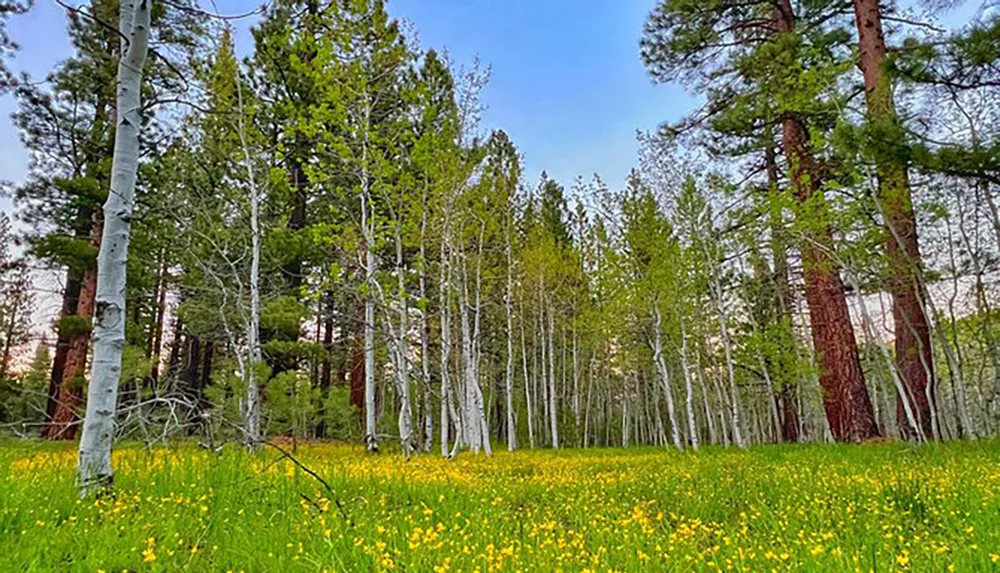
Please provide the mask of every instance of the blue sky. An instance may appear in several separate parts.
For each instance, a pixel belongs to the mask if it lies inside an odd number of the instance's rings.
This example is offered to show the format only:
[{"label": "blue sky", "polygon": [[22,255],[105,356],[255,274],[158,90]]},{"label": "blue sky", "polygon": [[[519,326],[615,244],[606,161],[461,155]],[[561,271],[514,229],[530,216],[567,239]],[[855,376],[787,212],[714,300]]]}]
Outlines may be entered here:
[{"label": "blue sky", "polygon": [[[476,55],[492,69],[491,81],[482,97],[486,106],[484,128],[505,128],[524,155],[526,180],[533,184],[542,169],[569,187],[577,174],[588,178],[597,171],[613,187],[622,183],[636,156],[635,129],[651,129],[664,120],[678,118],[691,108],[691,101],[678,86],[652,86],[638,57],[638,40],[644,18],[654,0],[389,0],[390,12],[414,23],[424,48],[448,49],[458,63],[469,63]],[[11,65],[40,79],[58,61],[72,55],[65,34],[65,12],[52,0],[37,0],[33,12],[10,21],[10,32],[23,48]],[[27,168],[27,159],[9,119],[15,104],[9,96],[0,98],[0,180],[21,181]],[[219,0],[222,13],[242,13],[257,3],[250,0]],[[251,48],[245,22],[238,37],[241,53]],[[0,198],[0,207],[9,211],[10,203]]]}]

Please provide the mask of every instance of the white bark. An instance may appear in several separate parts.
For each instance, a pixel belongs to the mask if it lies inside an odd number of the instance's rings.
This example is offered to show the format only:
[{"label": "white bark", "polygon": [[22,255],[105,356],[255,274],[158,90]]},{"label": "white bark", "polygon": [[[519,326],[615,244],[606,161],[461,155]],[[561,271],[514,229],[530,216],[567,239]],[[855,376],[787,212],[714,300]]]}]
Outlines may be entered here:
[{"label": "white bark", "polygon": [[117,120],[110,190],[104,209],[104,225],[99,255],[93,336],[94,356],[78,460],[78,482],[80,495],[84,496],[97,489],[111,486],[113,479],[111,452],[122,358],[125,342],[125,293],[129,238],[138,166],[141,119],[140,101],[142,72],[149,43],[151,0],[128,0],[121,3],[119,21],[122,54],[118,68]]},{"label": "white bark", "polygon": [[668,410],[668,415],[671,426],[671,438],[674,445],[678,450],[683,451],[683,444],[679,429],[670,383],[669,373],[663,355],[661,336],[662,315],[655,301],[652,310],[653,323],[651,343],[654,354],[654,363],[664,391]]},{"label": "white bark", "polygon": [[555,366],[554,343],[554,314],[551,307],[548,314],[549,320],[548,351],[549,365],[549,383],[548,392],[550,424],[550,429],[553,449],[559,449],[558,419],[556,391],[555,384]]},{"label": "white bark", "polygon": [[463,390],[460,394],[460,409],[465,429],[465,439],[469,447],[474,453],[478,453],[482,446],[480,425],[474,421],[475,411],[473,386],[478,386],[476,378],[473,336],[469,313],[468,275],[466,266],[463,261],[462,284],[459,301],[462,362],[464,378],[462,382]]},{"label": "white bark", "polygon": [[776,442],[780,441],[781,431],[781,423],[777,405],[776,397],[773,388],[773,384],[767,364],[761,352],[758,349],[757,354],[758,361],[761,368],[765,384],[766,397],[769,407],[770,417]]},{"label": "white bark", "polygon": [[535,446],[535,440],[533,416],[533,408],[531,388],[527,361],[526,342],[526,338],[524,325],[525,317],[523,301],[520,304],[520,313],[519,322],[520,328],[521,350],[523,373],[523,380],[525,389],[526,407],[526,416],[529,440],[529,447],[533,449]]},{"label": "white bark", "polygon": [[692,375],[691,375],[687,349],[687,337],[683,314],[680,318],[681,342],[681,365],[683,372],[685,384],[685,405],[690,438],[692,447],[696,452],[699,448],[699,442],[698,429],[695,416],[693,402],[694,398],[693,394]]},{"label": "white bark", "polygon": [[259,335],[260,313],[260,295],[259,282],[261,250],[261,236],[259,214],[262,198],[257,186],[249,144],[246,137],[245,120],[245,112],[242,95],[242,80],[237,72],[235,79],[238,99],[238,134],[244,154],[250,194],[251,258],[251,267],[249,279],[250,313],[245,326],[249,367],[244,368],[246,387],[246,397],[243,405],[245,441],[251,450],[257,450],[261,441],[261,409],[259,384],[256,377],[256,367],[263,362]]},{"label": "white bark", "polygon": [[484,238],[486,226],[484,221],[480,230],[476,271],[474,324],[470,344],[471,367],[468,382],[470,387],[471,409],[470,424],[474,429],[478,427],[479,434],[475,442],[482,447],[487,455],[492,456],[492,450],[488,423],[486,415],[484,397],[479,382],[480,347],[481,333],[481,317],[482,269]]},{"label": "white bark", "polygon": [[847,271],[846,276],[854,291],[858,294],[857,298],[859,307],[861,311],[864,328],[870,340],[878,347],[892,378],[904,409],[905,417],[913,432],[917,436],[919,441],[925,441],[926,437],[916,420],[913,408],[896,366],[895,362],[889,354],[878,330],[871,318],[862,292],[852,273]]},{"label": "white bark", "polygon": [[431,376],[430,369],[429,330],[427,317],[428,305],[426,287],[426,270],[427,262],[425,244],[427,217],[426,198],[422,207],[420,245],[419,295],[422,305],[420,319],[421,341],[421,370],[423,385],[422,407],[424,415],[424,441],[423,448],[424,452],[431,452],[433,437],[433,422],[431,410]]},{"label": "white bark", "polygon": [[513,316],[512,303],[513,294],[512,247],[509,231],[506,236],[507,274],[505,301],[505,307],[507,326],[507,352],[505,377],[507,442],[509,452],[516,448],[516,432],[513,403],[514,367],[513,334]]},{"label": "white bark", "polygon": [[[739,411],[739,391],[736,385],[732,352],[732,345],[728,330],[728,319],[723,304],[721,287],[717,282],[717,276],[713,276],[713,294],[724,351],[731,396],[730,413],[733,440],[738,447],[742,448],[746,447],[741,431]],[[715,275],[715,269],[712,274]]]},{"label": "white bark", "polygon": [[364,242],[363,249],[366,291],[364,295],[364,354],[365,376],[365,441],[367,450],[371,453],[378,452],[378,443],[376,421],[375,372],[375,309],[374,304],[375,288],[374,223],[371,208],[370,184],[368,170],[368,135],[370,110],[366,97],[363,112],[364,120],[361,126],[362,133],[361,194],[361,223]]},{"label": "white bark", "polygon": [[572,330],[572,368],[573,390],[572,403],[576,434],[579,439],[579,435],[581,422],[581,403],[579,362],[578,339],[575,323]]},{"label": "white bark", "polygon": [[408,357],[409,343],[408,298],[405,285],[405,275],[403,265],[403,251],[401,229],[401,222],[397,221],[395,227],[396,261],[395,269],[398,282],[399,328],[393,344],[396,356],[396,365],[394,369],[396,374],[398,391],[400,396],[400,408],[398,424],[403,455],[408,459],[413,446],[411,400],[410,396],[409,363]]},{"label": "white bark", "polygon": [[[440,309],[441,345],[440,360],[441,382],[441,450],[442,456],[449,456],[449,444],[450,426],[449,415],[452,408],[450,368],[451,334],[450,311],[450,267],[447,247],[448,225],[448,220],[446,216],[440,252],[440,287],[439,291]],[[461,435],[460,418],[453,416],[457,431],[456,435]]]}]

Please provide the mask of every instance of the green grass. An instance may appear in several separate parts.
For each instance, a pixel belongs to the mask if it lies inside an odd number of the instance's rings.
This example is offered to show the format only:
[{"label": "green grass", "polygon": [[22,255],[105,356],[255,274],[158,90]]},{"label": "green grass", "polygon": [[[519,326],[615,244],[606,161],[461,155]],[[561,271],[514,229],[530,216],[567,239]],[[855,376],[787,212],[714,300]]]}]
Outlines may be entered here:
[{"label": "green grass", "polygon": [[73,484],[74,449],[24,442],[0,442],[0,571],[403,571],[799,571],[1000,571],[1000,442],[960,443],[914,449],[906,445],[761,447],[748,452],[714,449],[691,455],[651,449],[499,453],[492,459],[465,453],[452,462],[428,455],[406,462],[396,455],[369,457],[357,448],[324,444],[299,447],[295,456],[329,483],[331,490],[287,460],[274,463],[279,454],[271,448],[254,458],[234,448],[217,455],[191,446],[149,452],[136,446],[118,449],[115,498],[78,501]]}]

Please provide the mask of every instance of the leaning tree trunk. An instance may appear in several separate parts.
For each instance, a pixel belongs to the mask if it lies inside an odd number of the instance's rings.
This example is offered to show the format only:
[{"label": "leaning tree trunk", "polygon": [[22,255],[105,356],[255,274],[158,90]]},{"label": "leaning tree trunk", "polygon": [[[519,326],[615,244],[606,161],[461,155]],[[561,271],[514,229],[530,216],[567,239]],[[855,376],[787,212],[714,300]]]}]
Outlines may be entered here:
[{"label": "leaning tree trunk", "polygon": [[122,357],[125,343],[125,288],[130,228],[138,167],[141,114],[140,102],[142,71],[148,48],[151,0],[129,0],[120,5],[119,27],[122,38],[122,55],[118,66],[117,124],[110,191],[104,207],[104,224],[101,247],[98,257],[93,367],[79,452],[78,467],[79,490],[81,495],[113,485],[111,451]]},{"label": "leaning tree trunk", "polygon": [[[896,365],[916,411],[917,420],[925,436],[933,436],[933,405],[927,396],[933,395],[934,375],[930,327],[920,299],[920,247],[917,237],[917,220],[914,214],[909,175],[898,151],[902,144],[903,132],[897,117],[890,78],[885,69],[886,49],[882,26],[882,15],[878,0],[854,0],[854,14],[858,29],[858,46],[862,73],[865,79],[865,100],[868,106],[868,120],[877,133],[887,137],[889,141],[880,141],[875,159],[878,176],[878,196],[886,228],[886,255],[888,267],[896,348]],[[905,414],[901,398],[896,406],[896,416],[902,424]]]},{"label": "leaning tree trunk", "polygon": [[[830,252],[834,243],[827,216],[828,209],[817,181],[806,126],[796,117],[785,117],[782,121],[784,151],[790,167],[789,177],[797,203],[814,219],[804,226],[801,245],[806,300],[809,310],[813,343],[819,362],[824,408],[832,435],[836,440],[856,442],[879,435],[856,344],[855,335],[848,308],[844,286]],[[775,28],[779,33],[788,34],[794,32],[794,13],[789,0],[780,0],[775,10]]]},{"label": "leaning tree trunk", "polygon": [[[679,429],[671,387],[669,373],[663,355],[661,336],[662,319],[657,300],[654,301],[652,310],[653,322],[650,342],[654,355],[654,364],[663,388],[668,409],[668,414],[671,427],[671,438],[674,445],[678,450],[683,451],[683,444]],[[657,400],[657,414],[659,409]]]},{"label": "leaning tree trunk", "polygon": [[[818,355],[824,407],[831,431],[835,440],[856,442],[879,435],[856,344],[855,335],[846,300],[845,288],[829,251],[833,244],[831,233],[825,222],[808,224],[813,228],[803,239],[802,246],[806,301],[809,308],[813,344]],[[819,212],[823,217],[826,209],[821,193],[815,187],[805,131],[800,122],[788,118],[785,122],[785,147],[794,171],[792,177],[798,203],[809,206],[810,212]]]}]

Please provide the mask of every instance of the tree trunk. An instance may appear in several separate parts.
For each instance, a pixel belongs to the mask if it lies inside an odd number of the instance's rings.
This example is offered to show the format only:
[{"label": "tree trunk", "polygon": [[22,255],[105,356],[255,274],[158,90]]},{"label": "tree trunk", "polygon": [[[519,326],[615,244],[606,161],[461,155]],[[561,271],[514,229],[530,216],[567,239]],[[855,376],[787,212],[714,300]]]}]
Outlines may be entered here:
[{"label": "tree trunk", "polygon": [[[68,344],[60,382],[56,396],[56,405],[50,425],[46,428],[43,437],[49,440],[73,440],[76,436],[78,416],[78,411],[83,401],[83,391],[86,384],[85,376],[91,333],[90,328],[83,328],[84,321],[89,326],[94,313],[97,282],[97,269],[89,266],[83,273],[77,302],[76,315],[79,322],[71,333],[67,336]],[[103,228],[99,216],[95,216],[92,226],[91,246],[99,247],[100,236]]]},{"label": "tree trunk", "polygon": [[668,415],[671,428],[671,438],[675,447],[683,452],[683,444],[679,429],[671,387],[669,373],[664,359],[661,338],[661,325],[662,321],[661,314],[655,300],[652,313],[653,317],[652,334],[650,342],[654,355],[654,363],[664,391],[668,410]]},{"label": "tree trunk", "polygon": [[858,297],[858,305],[861,311],[864,325],[870,338],[869,342],[874,343],[884,358],[886,366],[889,371],[899,396],[904,412],[906,425],[901,425],[903,436],[914,437],[922,441],[926,438],[926,435],[918,425],[915,414],[914,404],[908,396],[904,388],[904,384],[899,373],[882,340],[875,325],[868,312],[866,303],[857,280],[849,272],[848,277]]},{"label": "tree trunk", "polygon": [[403,456],[408,459],[413,447],[411,392],[409,370],[409,344],[408,299],[405,283],[405,270],[403,260],[403,248],[401,222],[397,220],[395,227],[395,248],[396,252],[395,271],[397,278],[399,313],[399,320],[398,333],[393,344],[395,350],[396,360],[395,372],[400,400],[399,409],[398,425]]},{"label": "tree trunk", "polygon": [[519,305],[520,311],[519,321],[523,380],[525,390],[526,408],[526,417],[529,441],[529,448],[533,449],[535,446],[535,437],[533,417],[533,405],[531,387],[527,361],[526,338],[524,325],[525,319],[523,300],[521,300]]},{"label": "tree trunk", "polygon": [[557,412],[557,403],[555,383],[554,329],[554,314],[550,305],[548,314],[549,322],[548,345],[549,384],[548,389],[550,431],[553,449],[559,449],[558,417]]},{"label": "tree trunk", "polygon": [[210,339],[206,339],[203,350],[199,392],[199,397],[204,398],[204,389],[211,384],[211,377],[215,347],[215,343]]},{"label": "tree trunk", "polygon": [[782,440],[787,443],[795,443],[799,441],[799,419],[796,404],[796,394],[794,385],[789,383],[782,388],[779,395],[779,399],[781,406],[781,418]]},{"label": "tree trunk", "polygon": [[[824,407],[831,432],[836,440],[856,442],[879,435],[858,354],[843,283],[830,253],[834,245],[827,215],[828,208],[819,189],[805,125],[795,117],[785,117],[782,122],[784,149],[789,165],[789,174],[795,197],[800,206],[810,214],[810,220],[803,228],[802,253],[806,300],[809,309],[813,342],[819,361]],[[776,29],[781,33],[791,33],[794,29],[794,15],[789,0],[780,0],[775,16]]]},{"label": "tree trunk", "polygon": [[110,487],[113,482],[111,451],[122,357],[125,343],[125,294],[129,236],[138,167],[139,147],[141,77],[149,40],[150,12],[152,0],[129,0],[120,5],[119,27],[122,37],[122,55],[118,67],[117,125],[112,166],[111,189],[104,207],[104,226],[98,262],[95,327],[94,332],[94,361],[78,458],[78,480],[80,495],[85,495],[97,489]]},{"label": "tree trunk", "polygon": [[694,405],[694,396],[692,378],[688,356],[687,334],[683,316],[680,316],[681,344],[681,350],[680,355],[682,372],[684,377],[685,387],[685,408],[687,416],[688,430],[692,448],[696,451],[699,449],[699,434],[695,416]]},{"label": "tree trunk", "polygon": [[321,438],[326,437],[326,404],[329,398],[330,389],[332,385],[333,369],[332,361],[333,347],[334,313],[334,295],[332,291],[326,291],[322,316],[323,330],[323,337],[322,342],[324,351],[324,355],[320,365],[320,370],[318,383],[321,403],[318,415],[318,420],[316,428],[316,437]]},{"label": "tree trunk", "polygon": [[[451,396],[450,363],[451,339],[450,308],[450,271],[449,258],[447,250],[447,240],[443,237],[440,249],[440,285],[439,290],[440,308],[441,349],[440,353],[441,395],[440,413],[441,423],[441,450],[442,456],[449,457],[449,447]],[[446,238],[448,231],[446,219],[444,234]],[[456,418],[454,423],[458,424],[460,420]],[[461,434],[460,430],[456,433]]]},{"label": "tree trunk", "polygon": [[68,356],[71,334],[65,325],[65,321],[71,316],[75,315],[82,286],[82,277],[79,272],[70,267],[66,274],[66,284],[63,294],[63,300],[53,362],[47,395],[46,416],[47,425],[43,428],[42,437],[46,437],[47,432],[56,410],[59,399],[59,393]]},{"label": "tree trunk", "polygon": [[740,417],[740,395],[735,378],[732,345],[728,328],[728,317],[725,310],[721,286],[718,281],[718,275],[713,263],[711,284],[719,328],[724,351],[724,356],[726,363],[730,395],[731,393],[730,414],[730,425],[732,430],[733,442],[740,448],[746,447],[742,433]]},{"label": "tree trunk", "polygon": [[374,294],[371,289],[374,279],[374,266],[369,244],[365,248],[365,264],[366,282],[369,287],[369,291],[365,294],[364,309],[364,384],[365,438],[366,448],[371,453],[378,452],[378,443],[376,423],[375,382],[374,374],[375,364],[375,325]]},{"label": "tree trunk", "polygon": [[164,321],[166,310],[166,293],[167,289],[166,280],[166,265],[161,266],[161,275],[157,303],[156,319],[154,324],[153,341],[151,349],[151,355],[150,378],[153,384],[157,383],[159,379],[159,367],[160,367],[163,338]]},{"label": "tree trunk", "polygon": [[[924,436],[933,437],[932,403],[928,397],[933,391],[933,353],[928,320],[920,300],[919,274],[921,270],[921,257],[907,169],[897,152],[902,144],[903,132],[896,115],[890,78],[885,69],[886,47],[881,20],[879,0],[853,0],[859,39],[860,66],[863,73],[869,122],[879,134],[887,135],[889,141],[881,142],[875,159],[879,186],[878,198],[887,229],[886,238],[887,267],[890,274],[889,287],[892,294],[895,342],[895,360],[906,391],[909,395]],[[901,399],[897,405],[897,419],[903,421],[905,414]]]},{"label": "tree trunk", "polygon": [[506,318],[506,335],[507,349],[505,379],[506,416],[506,433],[508,450],[513,451],[516,447],[516,429],[514,419],[514,409],[513,394],[514,378],[513,321],[513,286],[512,251],[511,238],[508,231],[506,239],[507,274],[505,298],[504,298]]}]

